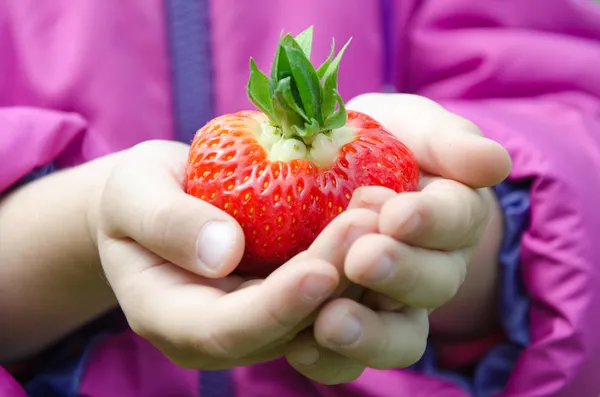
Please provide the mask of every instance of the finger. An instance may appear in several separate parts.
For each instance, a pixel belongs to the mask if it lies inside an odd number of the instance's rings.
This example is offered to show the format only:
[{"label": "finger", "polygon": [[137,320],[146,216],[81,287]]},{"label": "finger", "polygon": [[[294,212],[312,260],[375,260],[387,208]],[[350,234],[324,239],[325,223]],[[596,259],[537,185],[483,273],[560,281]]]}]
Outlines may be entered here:
[{"label": "finger", "polygon": [[243,280],[234,277],[215,280],[200,277],[166,261],[130,239],[112,239],[100,233],[98,238],[100,258],[103,264],[105,275],[133,332],[150,341],[168,357],[179,365],[190,366],[190,356],[196,359],[205,355],[200,343],[189,349],[191,338],[189,334],[191,329],[201,328],[201,318],[206,310],[206,305],[213,304],[226,293],[213,284],[231,280],[238,285],[228,285],[231,291],[242,284]]},{"label": "finger", "polygon": [[418,309],[405,309],[402,313],[388,312],[375,312],[356,302],[345,299],[338,299],[328,303],[320,312],[315,324],[315,338],[319,345],[351,359],[367,367],[378,369],[405,368],[417,362],[424,353],[427,341],[428,331],[428,315],[426,310]]},{"label": "finger", "polygon": [[188,337],[191,342],[200,333],[200,339],[206,347],[209,356],[227,359],[235,359],[246,356],[283,338],[288,334],[296,330],[329,296],[337,286],[338,275],[335,269],[324,261],[308,260],[293,267],[280,269],[258,286],[248,288],[226,295],[210,307],[206,308],[203,322],[212,326],[204,326],[205,332],[190,328]]},{"label": "finger", "polygon": [[334,265],[342,271],[345,256],[347,251],[354,242],[361,236],[371,233],[376,232],[378,228],[378,216],[371,211],[364,209],[354,209],[343,212],[325,227],[308,249],[305,257],[322,259]]},{"label": "finger", "polygon": [[213,355],[233,358],[246,355],[284,337],[292,332],[326,300],[339,284],[339,273],[330,263],[320,260],[308,259],[301,262],[287,264],[278,269],[259,285],[249,287],[223,297],[212,309],[206,320],[218,325],[214,329],[219,331],[207,335]]},{"label": "finger", "polygon": [[405,305],[392,298],[388,296],[373,290],[366,290],[364,294],[358,302],[371,309],[377,311],[398,311],[402,309]]},{"label": "finger", "polygon": [[186,194],[182,189],[182,180],[188,147],[182,144],[159,142],[147,142],[132,148],[108,182],[102,202],[105,232],[112,237],[130,237],[148,249],[169,261],[200,275],[207,277],[222,277],[230,273],[240,261],[244,250],[244,237],[240,226],[228,214],[201,200]]},{"label": "finger", "polygon": [[372,234],[359,238],[351,248],[348,253],[345,264],[345,272],[350,281],[371,290],[379,292],[407,306],[423,308],[437,308],[454,297],[465,279],[467,265],[464,257],[459,251],[445,252],[419,248],[400,243],[388,236],[377,234]]},{"label": "finger", "polygon": [[347,104],[347,108],[369,114],[400,139],[413,151],[422,170],[428,173],[459,181],[474,188],[493,186],[506,178],[511,168],[511,160],[507,151],[499,144],[483,137],[481,130],[473,123],[460,116],[449,112],[437,103],[422,96],[407,94],[392,94],[374,93],[357,96]]},{"label": "finger", "polygon": [[[136,333],[152,342],[168,356],[176,360],[186,357],[186,365],[200,368],[210,364],[207,360],[217,359],[225,361],[237,360],[260,351],[266,346],[284,338],[318,308],[336,288],[339,280],[339,273],[332,265],[321,260],[310,259],[284,265],[261,283],[245,287],[228,294],[210,285],[218,281],[195,276],[196,280],[181,281],[177,288],[165,288],[163,270],[171,264],[158,264],[160,259],[131,240],[113,240],[109,246],[102,249],[102,261],[107,263],[107,276],[131,327]],[[154,262],[154,266],[133,277],[115,277],[114,269],[120,267],[114,263],[132,263],[141,262]],[[179,270],[184,275],[190,273],[171,265],[171,270]]]},{"label": "finger", "polygon": [[350,382],[358,379],[365,369],[365,366],[360,364],[355,361],[320,346],[315,340],[311,329],[299,335],[298,337],[288,344],[286,351],[286,358],[289,364],[300,373],[312,380],[327,385],[336,385]]},{"label": "finger", "polygon": [[408,192],[397,195],[385,203],[381,208],[379,220],[379,231],[405,243],[431,249],[450,250],[474,246],[482,234],[490,214],[490,206],[486,196],[490,194],[486,189],[474,190],[458,182],[437,178],[429,179],[421,192]]},{"label": "finger", "polygon": [[332,296],[338,296],[345,292],[348,287],[348,283],[343,272],[344,262],[347,252],[351,245],[355,241],[361,236],[371,233],[377,232],[378,226],[378,218],[376,213],[365,209],[354,209],[343,212],[330,223],[325,228],[318,236],[308,249],[308,250],[293,260],[317,259],[324,260],[336,267],[340,275],[340,282],[338,288]]},{"label": "finger", "polygon": [[361,208],[370,210],[376,213],[378,213],[385,202],[393,197],[397,195],[397,193],[389,188],[378,186],[366,186],[355,189],[347,209],[352,209]]}]

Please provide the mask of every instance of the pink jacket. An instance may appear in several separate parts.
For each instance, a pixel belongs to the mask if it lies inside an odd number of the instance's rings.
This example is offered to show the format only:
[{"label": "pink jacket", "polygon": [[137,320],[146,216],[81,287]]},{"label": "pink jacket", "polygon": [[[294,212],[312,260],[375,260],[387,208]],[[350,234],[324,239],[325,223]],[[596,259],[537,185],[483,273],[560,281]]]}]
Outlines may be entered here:
[{"label": "pink jacket", "polygon": [[[600,326],[600,210],[600,6],[592,0],[326,0],[304,0],[296,4],[275,0],[132,0],[0,0],[0,193],[45,165],[65,168],[151,139],[183,139],[210,115],[251,107],[245,95],[249,56],[254,56],[262,70],[267,70],[281,29],[296,33],[310,25],[315,25],[314,59],[325,59],[333,36],[339,44],[354,36],[341,66],[340,87],[344,98],[389,88],[428,96],[450,109],[476,122],[488,136],[508,147],[515,165],[508,182],[527,191],[528,219],[516,241],[519,276],[528,298],[522,321],[527,322],[526,336],[510,339],[501,363],[512,353],[505,379],[480,379],[502,366],[491,357],[476,386],[445,372],[417,366],[411,370],[367,371],[357,382],[329,388],[306,381],[282,361],[231,371],[231,395],[242,397],[277,396],[367,396],[464,397],[468,396],[529,397],[537,396],[596,397],[600,392],[600,338],[596,333]],[[201,393],[199,384],[212,375],[179,369],[128,330],[96,334],[79,359],[63,368],[50,369],[34,384],[26,385],[30,396],[143,397],[207,397],[212,391]],[[26,395],[8,373],[0,368],[0,397],[20,397]],[[496,388],[481,390],[494,382]]]}]

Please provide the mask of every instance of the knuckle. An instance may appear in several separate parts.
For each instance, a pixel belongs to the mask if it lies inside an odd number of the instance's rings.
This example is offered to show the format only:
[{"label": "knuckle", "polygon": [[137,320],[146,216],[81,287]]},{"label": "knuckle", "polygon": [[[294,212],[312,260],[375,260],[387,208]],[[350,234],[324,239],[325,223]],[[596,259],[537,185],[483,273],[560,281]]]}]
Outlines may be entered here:
[{"label": "knuckle", "polygon": [[397,302],[402,302],[406,300],[407,296],[417,293],[420,288],[422,288],[422,272],[414,262],[409,260],[405,261],[400,258],[405,257],[406,256],[402,254],[396,254],[394,261],[395,265],[397,268],[394,276],[388,282],[389,290],[386,294],[392,297]]},{"label": "knuckle", "polygon": [[287,313],[277,309],[271,305],[266,305],[264,308],[264,312],[267,322],[272,325],[274,332],[282,335],[295,328],[298,324],[298,320],[295,316],[287,314]]},{"label": "knuckle", "polygon": [[178,211],[178,208],[174,206],[172,202],[164,202],[155,206],[153,210],[149,211],[142,217],[140,227],[140,235],[148,238],[150,243],[157,248],[168,247],[172,246],[170,237],[176,228],[176,215]]},{"label": "knuckle", "polygon": [[213,332],[208,332],[201,340],[202,348],[212,357],[220,360],[233,361],[237,361],[247,356],[252,347],[237,343],[233,343],[234,339],[228,334]]},{"label": "knuckle", "polygon": [[453,122],[454,128],[458,131],[465,132],[471,135],[479,136],[483,136],[481,129],[472,121],[459,115],[453,114]]},{"label": "knuckle", "polygon": [[428,195],[422,195],[423,200],[414,200],[413,214],[411,215],[419,220],[419,226],[417,230],[425,233],[429,232],[434,228],[436,223],[435,210],[436,206],[439,205],[434,198]]}]

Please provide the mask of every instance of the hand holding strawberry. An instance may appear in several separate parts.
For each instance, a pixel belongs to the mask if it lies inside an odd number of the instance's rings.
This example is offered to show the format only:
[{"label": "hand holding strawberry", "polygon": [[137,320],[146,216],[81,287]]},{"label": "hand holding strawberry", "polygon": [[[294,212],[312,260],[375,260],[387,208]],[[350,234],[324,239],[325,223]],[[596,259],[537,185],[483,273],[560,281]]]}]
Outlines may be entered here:
[{"label": "hand holding strawberry", "polygon": [[[491,206],[476,190],[500,182],[507,174],[510,162],[506,152],[499,145],[483,139],[475,126],[426,99],[414,96],[364,96],[354,101],[355,111],[347,111],[337,91],[337,69],[342,52],[332,61],[333,55],[316,71],[309,62],[312,33],[311,28],[294,39],[288,34],[281,39],[269,79],[259,71],[252,60],[248,96],[262,112],[242,112],[217,118],[198,131],[189,154],[185,183],[187,192],[226,211],[240,223],[246,238],[245,254],[237,272],[253,276],[267,276],[286,260],[301,252],[300,259],[315,255],[315,247],[308,248],[313,240],[318,248],[320,230],[326,236],[338,227],[335,218],[349,208],[365,207],[372,211],[355,220],[352,234],[357,240],[344,257],[324,255],[354,283],[368,289],[360,301],[335,297],[320,310],[313,329],[305,330],[288,345],[288,361],[302,373],[323,383],[340,383],[355,379],[366,367],[383,368],[405,367],[417,361],[425,349],[428,331],[428,309],[439,307],[454,296],[465,279],[466,266],[485,227]],[[417,193],[419,169],[427,175]],[[414,151],[416,158],[404,143]]]},{"label": "hand holding strawberry", "polygon": [[[356,191],[349,206],[351,212],[356,208],[369,209],[375,217],[363,220],[364,226],[378,231],[360,236],[349,250],[343,262],[344,273],[352,282],[366,289],[360,301],[341,298],[330,301],[319,312],[313,330],[303,333],[288,346],[287,359],[298,371],[315,380],[329,384],[344,383],[355,379],[368,367],[382,369],[406,367],[416,362],[424,352],[429,331],[428,310],[438,308],[454,298],[467,276],[467,267],[477,249],[493,207],[488,187],[501,182],[510,171],[510,158],[501,146],[482,137],[476,126],[464,119],[448,112],[434,102],[418,96],[395,94],[369,94],[356,98],[347,105],[374,116],[412,149],[425,175],[417,192],[398,193],[382,187],[365,187]],[[475,300],[478,304],[495,291],[494,278],[488,278],[489,285],[481,285],[482,280],[472,279],[469,284],[476,284],[476,288],[465,285],[467,291],[456,297],[464,302],[455,304],[461,311]],[[495,274],[496,263],[492,257],[487,271]],[[458,317],[453,314],[443,314],[444,307],[432,315],[441,314],[447,318]],[[480,268],[471,273],[482,273]]]},{"label": "hand holding strawberry", "polygon": [[[340,281],[339,262],[346,256],[347,250],[359,235],[376,231],[361,226],[364,219],[373,218],[373,214],[363,209],[347,211],[335,219],[311,245],[308,251],[283,265],[264,280],[248,280],[236,275],[228,276],[238,263],[243,253],[244,241],[241,229],[231,216],[208,203],[185,194],[181,187],[181,177],[189,147],[180,143],[155,141],[144,143],[116,155],[107,180],[89,216],[106,277],[133,331],[151,342],[177,364],[194,369],[220,369],[262,362],[283,356],[286,345],[300,331],[312,323],[316,311],[338,286]],[[207,269],[206,262],[214,266]]]},{"label": "hand holding strawberry", "polygon": [[[265,361],[285,354],[296,369],[312,379],[331,384],[354,380],[367,366],[385,368],[408,366],[421,355],[428,329],[426,308],[439,306],[456,292],[489,209],[472,189],[497,184],[506,174],[510,161],[501,147],[478,136],[478,130],[429,101],[411,96],[363,96],[352,105],[378,118],[413,150],[415,155],[370,117],[344,109],[335,89],[328,94],[338,102],[334,117],[304,117],[307,111],[289,98],[291,81],[281,76],[268,82],[276,125],[265,124],[267,116],[248,112],[216,119],[199,132],[192,148],[176,143],[148,142],[126,152],[107,180],[97,208],[92,214],[105,273],[133,330],[153,343],[179,365],[202,369],[226,368]],[[360,302],[339,298],[326,303],[344,276],[369,290]],[[418,171],[415,156],[424,172],[439,178],[416,193]],[[391,256],[390,275],[378,281],[370,277]],[[249,281],[232,272],[244,256],[241,271],[252,276],[270,274],[266,279]],[[180,178],[186,169],[186,190],[203,201],[182,192]],[[401,312],[385,311],[400,305],[414,306]],[[274,143],[265,132],[281,131]],[[299,333],[316,318],[313,331]],[[408,228],[416,213],[419,222]],[[386,153],[387,162],[381,162],[381,153]],[[285,51],[296,46],[290,42]]]}]

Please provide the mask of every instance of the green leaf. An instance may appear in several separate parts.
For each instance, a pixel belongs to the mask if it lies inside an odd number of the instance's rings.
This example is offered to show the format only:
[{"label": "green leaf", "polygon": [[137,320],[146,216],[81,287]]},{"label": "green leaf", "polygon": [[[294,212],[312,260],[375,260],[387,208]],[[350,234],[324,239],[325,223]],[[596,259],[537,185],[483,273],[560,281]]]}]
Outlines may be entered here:
[{"label": "green leaf", "polygon": [[269,79],[258,68],[253,58],[250,58],[250,76],[247,87],[247,94],[252,103],[270,118],[273,116],[273,111],[269,86]]},{"label": "green leaf", "polygon": [[270,76],[271,80],[276,80],[276,79],[278,72],[278,66],[280,50],[280,45],[278,45],[272,62]]},{"label": "green leaf", "polygon": [[308,59],[310,59],[311,55],[313,36],[313,26],[311,26],[299,34],[295,38],[296,42],[302,50]]},{"label": "green leaf", "polygon": [[276,90],[273,99],[274,114],[277,121],[276,125],[282,130],[284,136],[289,137],[294,136],[294,132],[293,126],[303,125],[304,121],[298,113],[290,110],[284,95]]},{"label": "green leaf", "polygon": [[271,78],[275,82],[291,75],[291,69],[284,49],[283,42],[285,40],[285,36],[280,43],[277,49],[274,65]]},{"label": "green leaf", "polygon": [[294,37],[290,34],[282,34],[277,47],[270,73],[270,78],[259,70],[254,60],[250,59],[250,76],[247,88],[249,98],[256,106],[269,117],[271,124],[281,130],[285,136],[301,139],[308,145],[315,139],[315,134],[324,133],[329,130],[341,127],[347,122],[346,109],[337,88],[339,67],[343,54],[350,43],[350,39],[335,57],[335,40],[332,41],[330,54],[317,70],[310,61],[313,37],[313,27],[311,26]]},{"label": "green leaf", "polygon": [[343,127],[346,123],[347,119],[347,114],[343,100],[336,88],[334,91],[334,96],[339,107],[337,111],[330,115],[325,121],[323,127],[328,130],[339,128]]},{"label": "green leaf", "polygon": [[337,89],[337,77],[339,69],[339,65],[342,57],[345,51],[352,39],[350,39],[344,46],[328,67],[324,75],[323,92],[322,113],[325,120],[334,111],[338,98],[336,97]]},{"label": "green leaf", "polygon": [[278,82],[273,97],[273,103],[274,113],[277,118],[279,127],[282,129],[284,136],[290,137],[294,135],[295,127],[301,128],[309,119],[308,118],[293,96],[291,85],[292,77],[289,76]]},{"label": "green leaf", "polygon": [[286,136],[290,130],[289,121],[289,117],[287,116],[286,107],[280,102],[280,96],[274,95],[272,100],[273,102],[275,121],[274,125],[280,128]]},{"label": "green leaf", "polygon": [[288,33],[280,38],[276,51],[273,62],[271,72],[271,78],[272,82],[276,84],[277,81],[292,74],[289,69],[289,63],[287,62],[287,58],[285,58],[285,54],[282,54],[284,41],[291,39],[293,39]]},{"label": "green leaf", "polygon": [[309,119],[315,119],[322,121],[320,105],[322,96],[322,89],[320,81],[313,66],[305,55],[301,49],[285,46],[283,48],[287,58],[289,60],[289,64],[293,78],[293,83],[292,88],[296,88],[301,99],[302,107]]},{"label": "green leaf", "polygon": [[321,64],[317,70],[317,74],[320,80],[322,79],[325,73],[332,61],[334,57],[335,53],[335,39],[333,39],[332,42],[330,53],[327,59]]},{"label": "green leaf", "polygon": [[293,111],[302,118],[302,121],[310,121],[305,112],[302,108],[297,102],[292,92],[291,81],[292,77],[286,77],[278,82],[274,94],[278,99],[278,104],[283,105],[286,111]]}]

